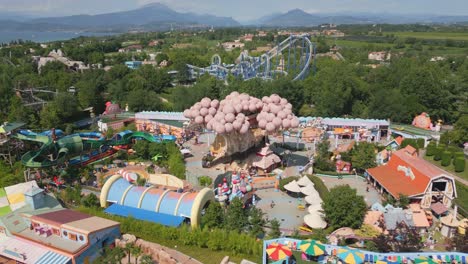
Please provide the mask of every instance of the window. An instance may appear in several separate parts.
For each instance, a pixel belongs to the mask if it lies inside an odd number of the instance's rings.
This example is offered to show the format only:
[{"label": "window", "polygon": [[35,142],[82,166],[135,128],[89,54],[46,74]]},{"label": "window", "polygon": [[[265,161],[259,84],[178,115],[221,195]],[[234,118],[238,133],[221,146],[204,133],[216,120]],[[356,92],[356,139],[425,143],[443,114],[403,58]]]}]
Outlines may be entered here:
[{"label": "window", "polygon": [[68,232],[67,231],[63,231],[63,235],[66,236],[68,235]]},{"label": "window", "polygon": [[77,241],[77,235],[75,234],[69,233],[68,238],[69,236],[69,239],[76,241]]},{"label": "window", "polygon": [[54,235],[60,236],[60,230],[56,228],[52,228],[52,231]]},{"label": "window", "polygon": [[80,235],[79,238],[80,241],[83,241],[84,239],[83,235]]}]

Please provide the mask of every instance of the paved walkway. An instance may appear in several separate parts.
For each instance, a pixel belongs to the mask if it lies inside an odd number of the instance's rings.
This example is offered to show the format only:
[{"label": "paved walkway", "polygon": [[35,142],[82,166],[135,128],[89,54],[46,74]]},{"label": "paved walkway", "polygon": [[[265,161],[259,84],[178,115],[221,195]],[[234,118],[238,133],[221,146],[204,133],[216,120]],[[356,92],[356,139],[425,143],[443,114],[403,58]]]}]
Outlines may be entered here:
[{"label": "paved walkway", "polygon": [[[377,190],[370,184],[369,184],[363,179],[359,177],[357,178],[346,178],[340,179],[332,177],[326,177],[320,176],[320,177],[327,187],[329,189],[339,185],[348,185],[353,188],[357,190],[357,194],[364,196],[364,200],[365,200],[368,206],[370,206],[376,202],[381,203],[381,197]],[[366,191],[367,187],[369,187],[369,192]]]},{"label": "paved walkway", "polygon": [[[301,203],[298,198],[294,198],[280,191],[276,191],[275,189],[263,189],[256,191],[256,195],[261,199],[257,201],[256,207],[261,209],[266,215],[266,218],[270,219],[270,220],[275,218],[279,220],[281,229],[284,233],[289,234],[299,227],[303,224],[303,217],[308,213],[306,208],[303,212],[296,207]],[[275,205],[272,209],[271,207],[271,202],[274,201]]]}]

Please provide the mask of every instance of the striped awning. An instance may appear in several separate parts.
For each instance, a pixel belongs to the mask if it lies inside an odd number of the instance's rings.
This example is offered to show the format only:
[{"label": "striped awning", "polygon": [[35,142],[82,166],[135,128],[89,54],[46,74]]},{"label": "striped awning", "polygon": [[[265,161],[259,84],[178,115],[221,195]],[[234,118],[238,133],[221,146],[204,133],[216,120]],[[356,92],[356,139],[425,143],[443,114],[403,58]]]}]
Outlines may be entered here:
[{"label": "striped awning", "polygon": [[37,264],[52,264],[50,263],[59,264],[66,264],[71,263],[71,259],[69,257],[50,251],[49,251],[40,258],[36,263]]}]

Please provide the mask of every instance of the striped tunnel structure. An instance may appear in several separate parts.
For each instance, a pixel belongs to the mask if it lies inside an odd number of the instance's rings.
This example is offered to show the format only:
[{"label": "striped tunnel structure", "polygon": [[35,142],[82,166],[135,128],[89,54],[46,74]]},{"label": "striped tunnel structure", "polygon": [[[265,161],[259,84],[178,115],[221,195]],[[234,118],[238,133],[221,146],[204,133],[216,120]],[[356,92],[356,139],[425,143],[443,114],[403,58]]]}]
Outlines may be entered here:
[{"label": "striped tunnel structure", "polygon": [[211,201],[214,201],[214,194],[212,190],[208,188],[204,188],[199,192],[190,192],[180,193],[173,190],[165,190],[161,187],[149,186],[151,187],[136,186],[130,183],[119,175],[113,175],[105,183],[101,191],[100,200],[101,207],[107,207],[111,204],[117,204],[127,207],[136,208],[164,215],[183,217],[189,219],[192,227],[198,227],[200,223],[202,209]]}]

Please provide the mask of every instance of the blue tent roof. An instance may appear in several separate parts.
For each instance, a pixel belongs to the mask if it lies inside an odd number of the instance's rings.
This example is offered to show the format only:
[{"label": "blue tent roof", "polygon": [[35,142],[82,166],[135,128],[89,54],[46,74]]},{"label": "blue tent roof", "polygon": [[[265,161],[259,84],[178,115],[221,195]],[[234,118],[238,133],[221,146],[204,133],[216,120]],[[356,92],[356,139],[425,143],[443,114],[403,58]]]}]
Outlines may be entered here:
[{"label": "blue tent roof", "polygon": [[181,225],[184,220],[184,217],[165,214],[132,207],[125,206],[117,204],[113,204],[104,211],[110,214],[127,217],[131,216],[136,219],[153,222],[167,226],[171,226],[176,227]]}]

